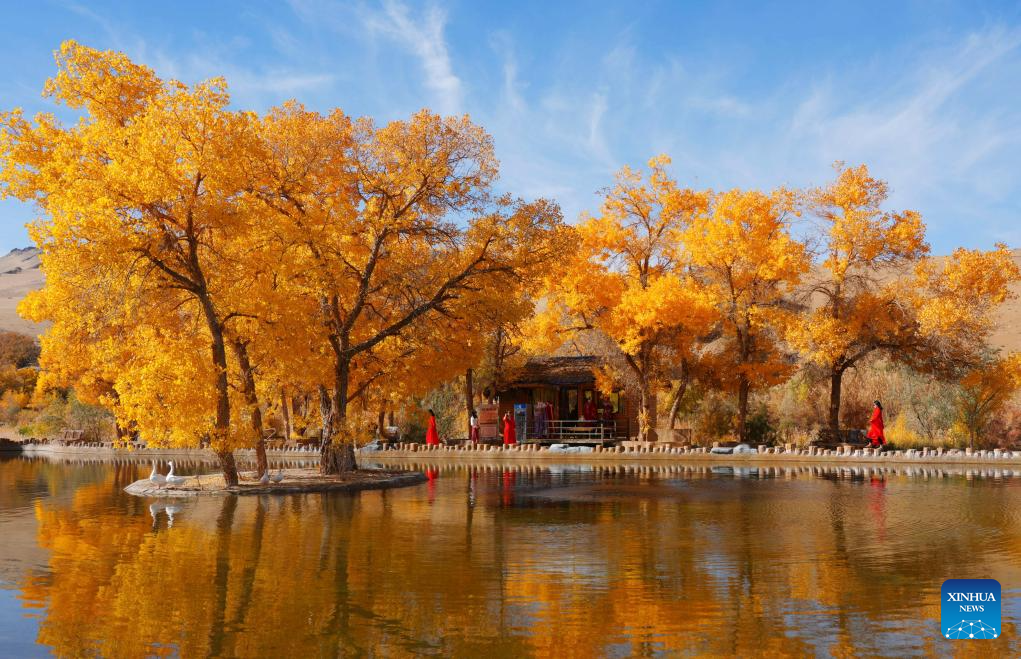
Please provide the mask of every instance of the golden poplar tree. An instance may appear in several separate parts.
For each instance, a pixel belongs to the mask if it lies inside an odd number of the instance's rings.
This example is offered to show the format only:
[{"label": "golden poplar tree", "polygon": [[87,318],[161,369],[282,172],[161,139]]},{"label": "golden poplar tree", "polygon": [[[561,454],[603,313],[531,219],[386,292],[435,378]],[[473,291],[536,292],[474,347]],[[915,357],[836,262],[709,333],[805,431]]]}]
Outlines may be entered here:
[{"label": "golden poplar tree", "polygon": [[991,329],[993,309],[1010,295],[1007,285],[1019,279],[1019,272],[1004,245],[988,252],[959,249],[945,261],[929,258],[922,217],[915,211],[892,212],[882,209],[888,195],[887,183],[870,175],[867,166],[849,167],[837,162],[835,181],[808,194],[808,208],[818,221],[823,260],[805,287],[808,308],[804,322],[793,325],[787,337],[808,361],[824,369],[830,380],[828,427],[831,437],[839,436],[842,375],[869,356],[878,353],[921,369],[948,370],[976,362]]},{"label": "golden poplar tree", "polygon": [[736,392],[738,403],[737,434],[746,440],[746,421],[750,394],[755,389],[783,382],[793,369],[791,361],[780,351],[778,342],[783,330],[792,320],[789,299],[810,264],[806,246],[790,234],[790,219],[794,210],[794,194],[780,188],[770,194],[754,191],[731,190],[713,195],[707,211],[696,217],[683,235],[695,273],[694,280],[720,314],[724,368],[718,374],[724,385]]},{"label": "golden poplar tree", "polygon": [[[433,383],[438,370],[427,366],[437,358],[410,360],[408,337],[451,310],[460,298],[488,286],[500,288],[530,264],[543,235],[561,223],[553,205],[494,204],[490,187],[498,171],[490,136],[466,117],[443,118],[424,110],[405,120],[377,127],[369,118],[352,122],[338,111],[324,117],[293,103],[270,113],[262,123],[260,148],[249,156],[247,165],[257,182],[248,195],[254,204],[261,204],[291,271],[286,284],[291,294],[305,302],[306,315],[291,320],[315,329],[329,373],[320,373],[318,385],[323,430],[321,468],[324,473],[335,473],[356,467],[347,410],[359,381],[402,373],[404,378]],[[404,355],[404,365],[379,360],[382,354]],[[441,350],[445,342],[441,336],[425,349]],[[415,373],[407,369],[412,363],[424,365]]]},{"label": "golden poplar tree", "polygon": [[986,430],[997,414],[1002,411],[1021,387],[1021,355],[1014,353],[1005,356],[987,358],[965,372],[960,379],[960,389],[955,398],[956,423],[967,433],[970,447],[975,448],[976,441]]},{"label": "golden poplar tree", "polygon": [[[123,412],[133,408],[142,418],[120,418],[146,431],[148,441],[196,442],[205,437],[218,455],[228,483],[238,481],[232,449],[244,440],[232,431],[228,354],[231,320],[243,314],[244,284],[224,262],[231,241],[242,239],[248,229],[246,216],[238,212],[236,201],[245,181],[233,165],[233,155],[250,133],[248,116],[227,110],[229,99],[222,79],[191,86],[159,79],[149,68],[134,63],[120,53],[96,51],[70,41],[63,44],[57,56],[58,74],[46,84],[46,95],[82,114],[81,120],[66,128],[51,115],[43,114],[30,123],[16,110],[0,118],[0,177],[4,194],[35,202],[44,214],[31,231],[42,250],[47,283],[38,300],[26,303],[35,320],[52,320],[56,335],[84,337],[103,333],[110,342],[86,348],[100,367],[109,355],[94,353],[105,348],[120,356],[118,373],[105,376]],[[204,432],[182,420],[171,429],[145,412],[145,399],[154,411],[173,398],[209,421]],[[83,273],[107,273],[90,286]],[[84,313],[101,326],[81,327]],[[85,288],[78,292],[65,285],[73,280]]]},{"label": "golden poplar tree", "polygon": [[668,373],[710,326],[716,315],[708,299],[690,283],[689,258],[680,239],[695,215],[705,210],[708,194],[679,187],[666,170],[671,160],[665,155],[650,159],[648,174],[625,167],[616,175],[616,184],[606,192],[599,217],[583,217],[578,227],[574,254],[566,254],[560,267],[552,270],[547,286],[549,296],[547,307],[538,322],[545,325],[547,333],[561,336],[570,332],[596,330],[610,337],[621,353],[625,366],[609,376],[633,376],[639,392],[639,440],[654,439],[657,392],[669,384]]}]

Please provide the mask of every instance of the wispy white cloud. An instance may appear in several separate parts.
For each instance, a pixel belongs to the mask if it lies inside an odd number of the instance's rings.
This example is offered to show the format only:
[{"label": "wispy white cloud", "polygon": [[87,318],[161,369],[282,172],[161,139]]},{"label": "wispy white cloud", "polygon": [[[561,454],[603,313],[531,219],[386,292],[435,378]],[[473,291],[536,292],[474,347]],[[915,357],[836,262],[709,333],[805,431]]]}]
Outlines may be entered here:
[{"label": "wispy white cloud", "polygon": [[867,87],[844,88],[830,82],[813,87],[795,104],[788,130],[781,132],[791,164],[818,166],[820,161],[840,159],[867,163],[880,175],[890,180],[894,203],[923,211],[941,229],[961,220],[997,231],[996,227],[1015,223],[1018,217],[998,211],[984,212],[980,208],[993,208],[1009,194],[1017,194],[1015,149],[1021,144],[1021,109],[999,103],[1001,91],[1019,83],[1021,31],[995,27],[968,35],[954,44],[920,51],[892,76],[897,85],[884,93],[878,84],[870,95]]},{"label": "wispy white cloud", "polygon": [[[552,179],[562,182],[560,200],[570,216],[597,203],[593,192],[608,183],[611,171],[624,164],[643,164],[648,157],[664,150],[673,156],[675,174],[687,184],[718,188],[820,185],[830,177],[832,161],[864,162],[892,185],[891,206],[921,210],[928,219],[936,249],[945,251],[956,244],[988,244],[999,238],[1021,243],[1016,200],[1021,191],[1016,175],[1016,153],[1021,144],[1021,106],[1003,102],[1003,94],[1021,84],[1021,30],[995,25],[939,44],[905,41],[896,57],[848,64],[847,68],[817,69],[810,78],[802,70],[779,76],[774,87],[748,92],[725,71],[687,66],[677,57],[656,61],[640,57],[627,43],[609,48],[601,63],[539,85],[532,84],[533,71],[515,68],[516,86],[493,99],[468,98],[469,109],[499,104],[505,111],[483,110],[483,123],[494,132],[503,167],[523,189],[540,189]],[[966,223],[970,231],[955,234],[954,226]],[[506,107],[523,108],[511,116]]]},{"label": "wispy white cloud", "polygon": [[507,32],[498,32],[491,36],[490,43],[502,64],[503,82],[502,91],[504,100],[513,112],[523,112],[527,108],[520,88],[523,83],[519,80],[517,59],[512,38]]},{"label": "wispy white cloud", "polygon": [[451,114],[460,112],[462,108],[462,81],[454,72],[447,44],[444,37],[446,14],[435,5],[425,9],[422,16],[414,17],[407,6],[395,0],[387,0],[381,12],[368,11],[364,14],[366,27],[373,32],[384,35],[401,45],[418,59],[424,75],[424,85],[432,94],[437,109],[442,113]]},{"label": "wispy white cloud", "polygon": [[[334,105],[382,119],[406,116],[424,105],[446,114],[467,112],[494,136],[504,189],[520,196],[555,196],[569,218],[598,206],[598,192],[622,164],[641,165],[654,153],[669,152],[676,176],[687,185],[713,188],[807,186],[826,181],[832,161],[864,162],[891,184],[893,206],[918,209],[928,218],[937,251],[961,242],[986,245],[999,238],[1021,243],[1016,152],[1021,145],[1021,29],[989,22],[967,32],[948,27],[901,36],[862,52],[859,60],[840,60],[822,51],[818,60],[778,63],[751,48],[736,55],[726,42],[714,53],[679,44],[650,43],[640,18],[626,25],[602,20],[573,20],[540,37],[526,32],[528,21],[485,25],[475,12],[437,0],[421,4],[398,0],[289,0],[291,13],[247,8],[247,28],[193,30],[166,38],[157,31],[126,30],[119,15],[105,14],[77,0],[65,0],[76,17],[88,19],[107,43],[169,75],[190,82],[219,74],[228,78],[237,106],[261,109],[293,95],[322,110]],[[955,233],[955,223],[967,223],[969,232]]]}]

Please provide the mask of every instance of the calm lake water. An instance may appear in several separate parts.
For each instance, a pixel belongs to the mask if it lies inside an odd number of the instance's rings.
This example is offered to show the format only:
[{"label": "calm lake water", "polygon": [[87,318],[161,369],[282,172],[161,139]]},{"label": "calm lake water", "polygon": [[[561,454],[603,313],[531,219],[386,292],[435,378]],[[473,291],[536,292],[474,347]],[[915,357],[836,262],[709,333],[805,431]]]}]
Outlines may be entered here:
[{"label": "calm lake water", "polygon": [[[977,656],[1021,656],[1021,473],[935,469],[886,472],[844,469],[617,468],[581,467],[506,469],[461,466],[429,468],[429,483],[406,489],[355,494],[205,498],[195,501],[144,500],[124,494],[121,488],[148,473],[148,464],[74,463],[9,457],[0,461],[0,656],[296,656],[540,656],[815,655],[828,656],[966,654]],[[997,578],[1003,586],[1003,635],[994,641],[946,641],[938,634],[940,586],[945,578]],[[212,468],[186,464],[185,473]]]}]

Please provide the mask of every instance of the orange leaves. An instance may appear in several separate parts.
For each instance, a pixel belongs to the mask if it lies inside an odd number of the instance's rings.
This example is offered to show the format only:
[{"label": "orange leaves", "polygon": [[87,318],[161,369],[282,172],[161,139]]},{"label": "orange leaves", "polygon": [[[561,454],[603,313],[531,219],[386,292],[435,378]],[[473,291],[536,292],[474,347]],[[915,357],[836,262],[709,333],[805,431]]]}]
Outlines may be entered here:
[{"label": "orange leaves", "polygon": [[965,373],[960,381],[960,391],[955,402],[957,417],[955,425],[964,430],[970,437],[972,447],[988,426],[991,420],[1002,410],[1021,387],[1021,354],[1011,353],[1002,357],[987,357]]},{"label": "orange leaves", "polygon": [[808,208],[822,220],[826,241],[824,265],[836,282],[842,282],[848,274],[884,266],[897,266],[914,261],[928,253],[921,216],[915,210],[898,213],[883,211],[881,207],[889,195],[886,182],[872,177],[864,164],[852,169],[839,162],[834,165],[837,175],[836,180],[827,186],[812,191],[807,195]]},{"label": "orange leaves", "polygon": [[69,40],[62,43],[56,57],[58,72],[55,78],[48,80],[44,88],[44,94],[56,98],[72,108],[84,107],[93,119],[124,123],[145,107],[149,98],[160,90],[161,82],[150,68],[134,63],[125,54],[112,51],[98,51]]},{"label": "orange leaves", "polygon": [[683,237],[694,266],[710,274],[718,303],[763,305],[771,303],[790,290],[807,270],[809,262],[805,246],[789,234],[789,215],[793,209],[793,197],[788,191],[781,189],[769,195],[756,191],[733,190],[714,195],[709,212],[695,219]]},{"label": "orange leaves", "polygon": [[[547,284],[550,301],[545,314],[556,319],[563,331],[598,330],[610,338],[623,355],[630,372],[613,374],[604,371],[600,376],[604,388],[614,379],[636,379],[643,392],[640,414],[642,436],[647,433],[655,411],[654,390],[691,351],[698,337],[708,332],[716,316],[709,299],[690,282],[689,257],[680,238],[695,216],[704,210],[709,194],[680,188],[665,170],[670,158],[660,156],[650,160],[648,174],[626,167],[616,175],[616,184],[606,192],[599,217],[584,216],[577,230],[578,240]],[[552,323],[543,323],[548,332]]]},{"label": "orange leaves", "polygon": [[792,314],[782,304],[794,291],[810,264],[806,246],[789,234],[789,219],[794,210],[794,194],[785,189],[778,189],[770,194],[754,191],[733,190],[713,195],[707,212],[694,220],[683,236],[690,258],[697,284],[719,312],[724,338],[724,359],[733,365],[723,381],[746,393],[740,397],[741,406],[747,406],[747,390],[781,381],[791,372],[789,362],[777,348],[777,343],[785,328],[792,324]]},{"label": "orange leaves", "polygon": [[622,292],[602,326],[611,336],[615,337],[625,353],[638,355],[645,342],[653,342],[663,347],[686,351],[717,317],[709,299],[690,282],[677,277],[662,276],[654,278],[646,288],[630,287]]},{"label": "orange leaves", "polygon": [[920,331],[926,335],[940,335],[965,339],[983,339],[992,330],[993,312],[997,306],[1013,295],[1008,286],[1021,280],[1021,273],[1008,248],[1000,243],[996,249],[988,252],[959,248],[942,265],[932,260],[921,261],[917,266],[911,291]]}]

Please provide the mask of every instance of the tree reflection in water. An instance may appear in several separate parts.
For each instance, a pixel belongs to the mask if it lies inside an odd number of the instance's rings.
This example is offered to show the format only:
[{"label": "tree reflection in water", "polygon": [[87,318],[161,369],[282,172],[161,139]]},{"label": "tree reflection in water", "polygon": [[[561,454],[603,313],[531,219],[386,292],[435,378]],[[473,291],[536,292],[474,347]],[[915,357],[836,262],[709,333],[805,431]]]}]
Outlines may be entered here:
[{"label": "tree reflection in water", "polygon": [[[945,653],[951,647],[938,636],[939,586],[946,577],[1000,577],[1007,597],[1021,561],[1021,527],[1017,515],[1020,478],[938,470],[880,470],[653,468],[511,468],[418,466],[436,468],[431,486],[349,495],[325,495],[203,498],[182,503],[171,528],[162,512],[154,530],[147,501],[120,494],[136,469],[98,468],[63,494],[34,498],[38,544],[49,551],[48,569],[26,573],[20,588],[24,606],[41,611],[39,641],[60,655],[345,656],[368,654],[384,646],[394,655],[493,656],[596,656],[828,654],[835,655]],[[76,468],[17,462],[0,463],[2,473],[30,483],[64,481]],[[1007,603],[1002,637],[981,643],[982,654],[1019,654]]]}]

